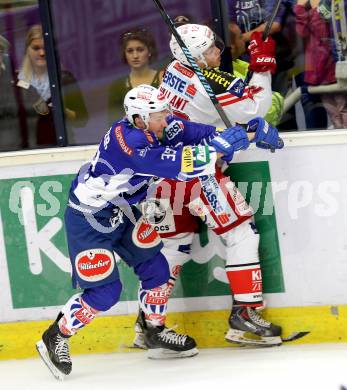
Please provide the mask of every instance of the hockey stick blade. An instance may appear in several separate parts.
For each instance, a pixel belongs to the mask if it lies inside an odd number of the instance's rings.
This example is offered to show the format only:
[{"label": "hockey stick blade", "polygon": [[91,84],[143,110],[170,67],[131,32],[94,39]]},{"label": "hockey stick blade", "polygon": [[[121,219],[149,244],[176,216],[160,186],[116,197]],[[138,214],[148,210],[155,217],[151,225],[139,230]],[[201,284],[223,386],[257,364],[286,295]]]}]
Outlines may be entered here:
[{"label": "hockey stick blade", "polygon": [[302,332],[294,332],[289,336],[285,338],[282,338],[282,341],[285,342],[290,342],[296,340],[297,340],[304,337],[310,333],[309,331],[304,331]]},{"label": "hockey stick blade", "polygon": [[52,362],[49,357],[47,349],[43,341],[41,340],[36,343],[36,348],[41,358],[52,374],[57,380],[62,381],[65,379],[66,375],[59,370],[58,369]]}]

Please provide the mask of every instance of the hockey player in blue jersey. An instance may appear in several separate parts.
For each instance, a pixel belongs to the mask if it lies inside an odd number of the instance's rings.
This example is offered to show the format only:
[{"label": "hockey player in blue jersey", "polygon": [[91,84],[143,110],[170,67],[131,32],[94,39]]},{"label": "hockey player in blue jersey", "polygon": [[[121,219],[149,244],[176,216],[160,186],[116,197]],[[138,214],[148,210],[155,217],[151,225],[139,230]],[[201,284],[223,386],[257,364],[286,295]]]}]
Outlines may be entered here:
[{"label": "hockey player in blue jersey", "polygon": [[168,103],[157,89],[147,85],[141,85],[128,92],[124,101],[126,117],[115,123],[104,136],[92,161],[82,166],[71,186],[65,216],[65,223],[72,274],[73,287],[80,287],[84,292],[73,295],[61,310],[53,324],[43,333],[42,340],[37,343],[37,350],[55,377],[61,379],[71,372],[72,366],[69,350],[68,339],[93,320],[97,313],[106,311],[119,301],[122,287],[114,255],[114,251],[131,267],[140,279],[139,303],[146,320],[145,340],[149,357],[181,357],[192,356],[198,353],[194,339],[164,327],[167,302],[170,288],[168,263],[161,251],[162,243],[154,228],[144,220],[137,206],[147,196],[152,184],[161,177],[185,180],[214,173],[217,153],[223,154],[225,159],[231,159],[234,151],[247,148],[249,144],[247,133],[239,125],[219,133],[215,127],[182,120],[171,115]]}]

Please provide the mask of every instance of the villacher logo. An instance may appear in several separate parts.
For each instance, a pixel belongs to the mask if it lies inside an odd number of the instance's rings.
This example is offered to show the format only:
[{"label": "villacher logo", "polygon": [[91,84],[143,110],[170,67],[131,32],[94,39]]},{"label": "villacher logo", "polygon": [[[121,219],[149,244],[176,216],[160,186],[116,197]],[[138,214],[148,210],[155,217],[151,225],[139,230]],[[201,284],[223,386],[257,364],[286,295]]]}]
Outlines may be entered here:
[{"label": "villacher logo", "polygon": [[114,261],[113,256],[111,252],[105,249],[94,249],[86,251],[79,253],[76,257],[76,270],[79,277],[84,280],[89,281],[96,281],[101,280],[108,277],[112,272],[114,268]]}]

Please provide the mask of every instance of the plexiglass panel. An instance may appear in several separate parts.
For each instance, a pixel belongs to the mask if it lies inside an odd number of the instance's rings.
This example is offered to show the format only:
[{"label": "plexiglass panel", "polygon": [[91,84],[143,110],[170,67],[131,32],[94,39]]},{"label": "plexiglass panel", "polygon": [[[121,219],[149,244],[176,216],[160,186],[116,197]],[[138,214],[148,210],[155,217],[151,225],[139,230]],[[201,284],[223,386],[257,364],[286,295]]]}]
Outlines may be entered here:
[{"label": "plexiglass panel", "polygon": [[[71,73],[77,81],[88,113],[88,120],[82,122],[80,126],[70,127],[68,135],[70,144],[86,144],[98,142],[110,125],[124,115],[122,104],[123,98],[128,89],[142,83],[158,84],[162,70],[170,59],[168,29],[152,0],[59,0],[59,2],[51,2],[52,6],[55,36],[62,69]],[[211,19],[211,11],[210,0],[188,2],[177,0],[163,2],[171,17],[187,15],[196,22],[203,23]],[[76,89],[63,88],[64,95],[72,101],[76,100],[79,93]],[[66,100],[65,111],[70,108]],[[128,50],[126,59],[124,51]]]}]

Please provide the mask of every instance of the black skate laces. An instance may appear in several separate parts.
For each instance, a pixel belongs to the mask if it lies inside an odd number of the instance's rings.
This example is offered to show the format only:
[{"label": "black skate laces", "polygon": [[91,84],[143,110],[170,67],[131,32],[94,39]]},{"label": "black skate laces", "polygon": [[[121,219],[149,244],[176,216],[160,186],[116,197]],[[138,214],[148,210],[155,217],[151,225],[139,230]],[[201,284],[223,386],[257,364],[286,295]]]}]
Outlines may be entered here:
[{"label": "black skate laces", "polygon": [[58,357],[59,358],[59,362],[63,363],[63,362],[67,363],[71,363],[71,361],[69,353],[69,346],[68,342],[66,338],[64,338],[58,334],[56,337],[55,342],[55,353]]},{"label": "black skate laces", "polygon": [[159,338],[163,341],[169,344],[173,344],[180,345],[184,346],[187,338],[187,335],[177,333],[173,330],[175,327],[171,328],[164,328],[158,335]]},{"label": "black skate laces", "polygon": [[255,310],[250,307],[247,307],[247,312],[251,320],[256,324],[263,327],[270,327],[271,323],[266,320],[259,315]]}]

